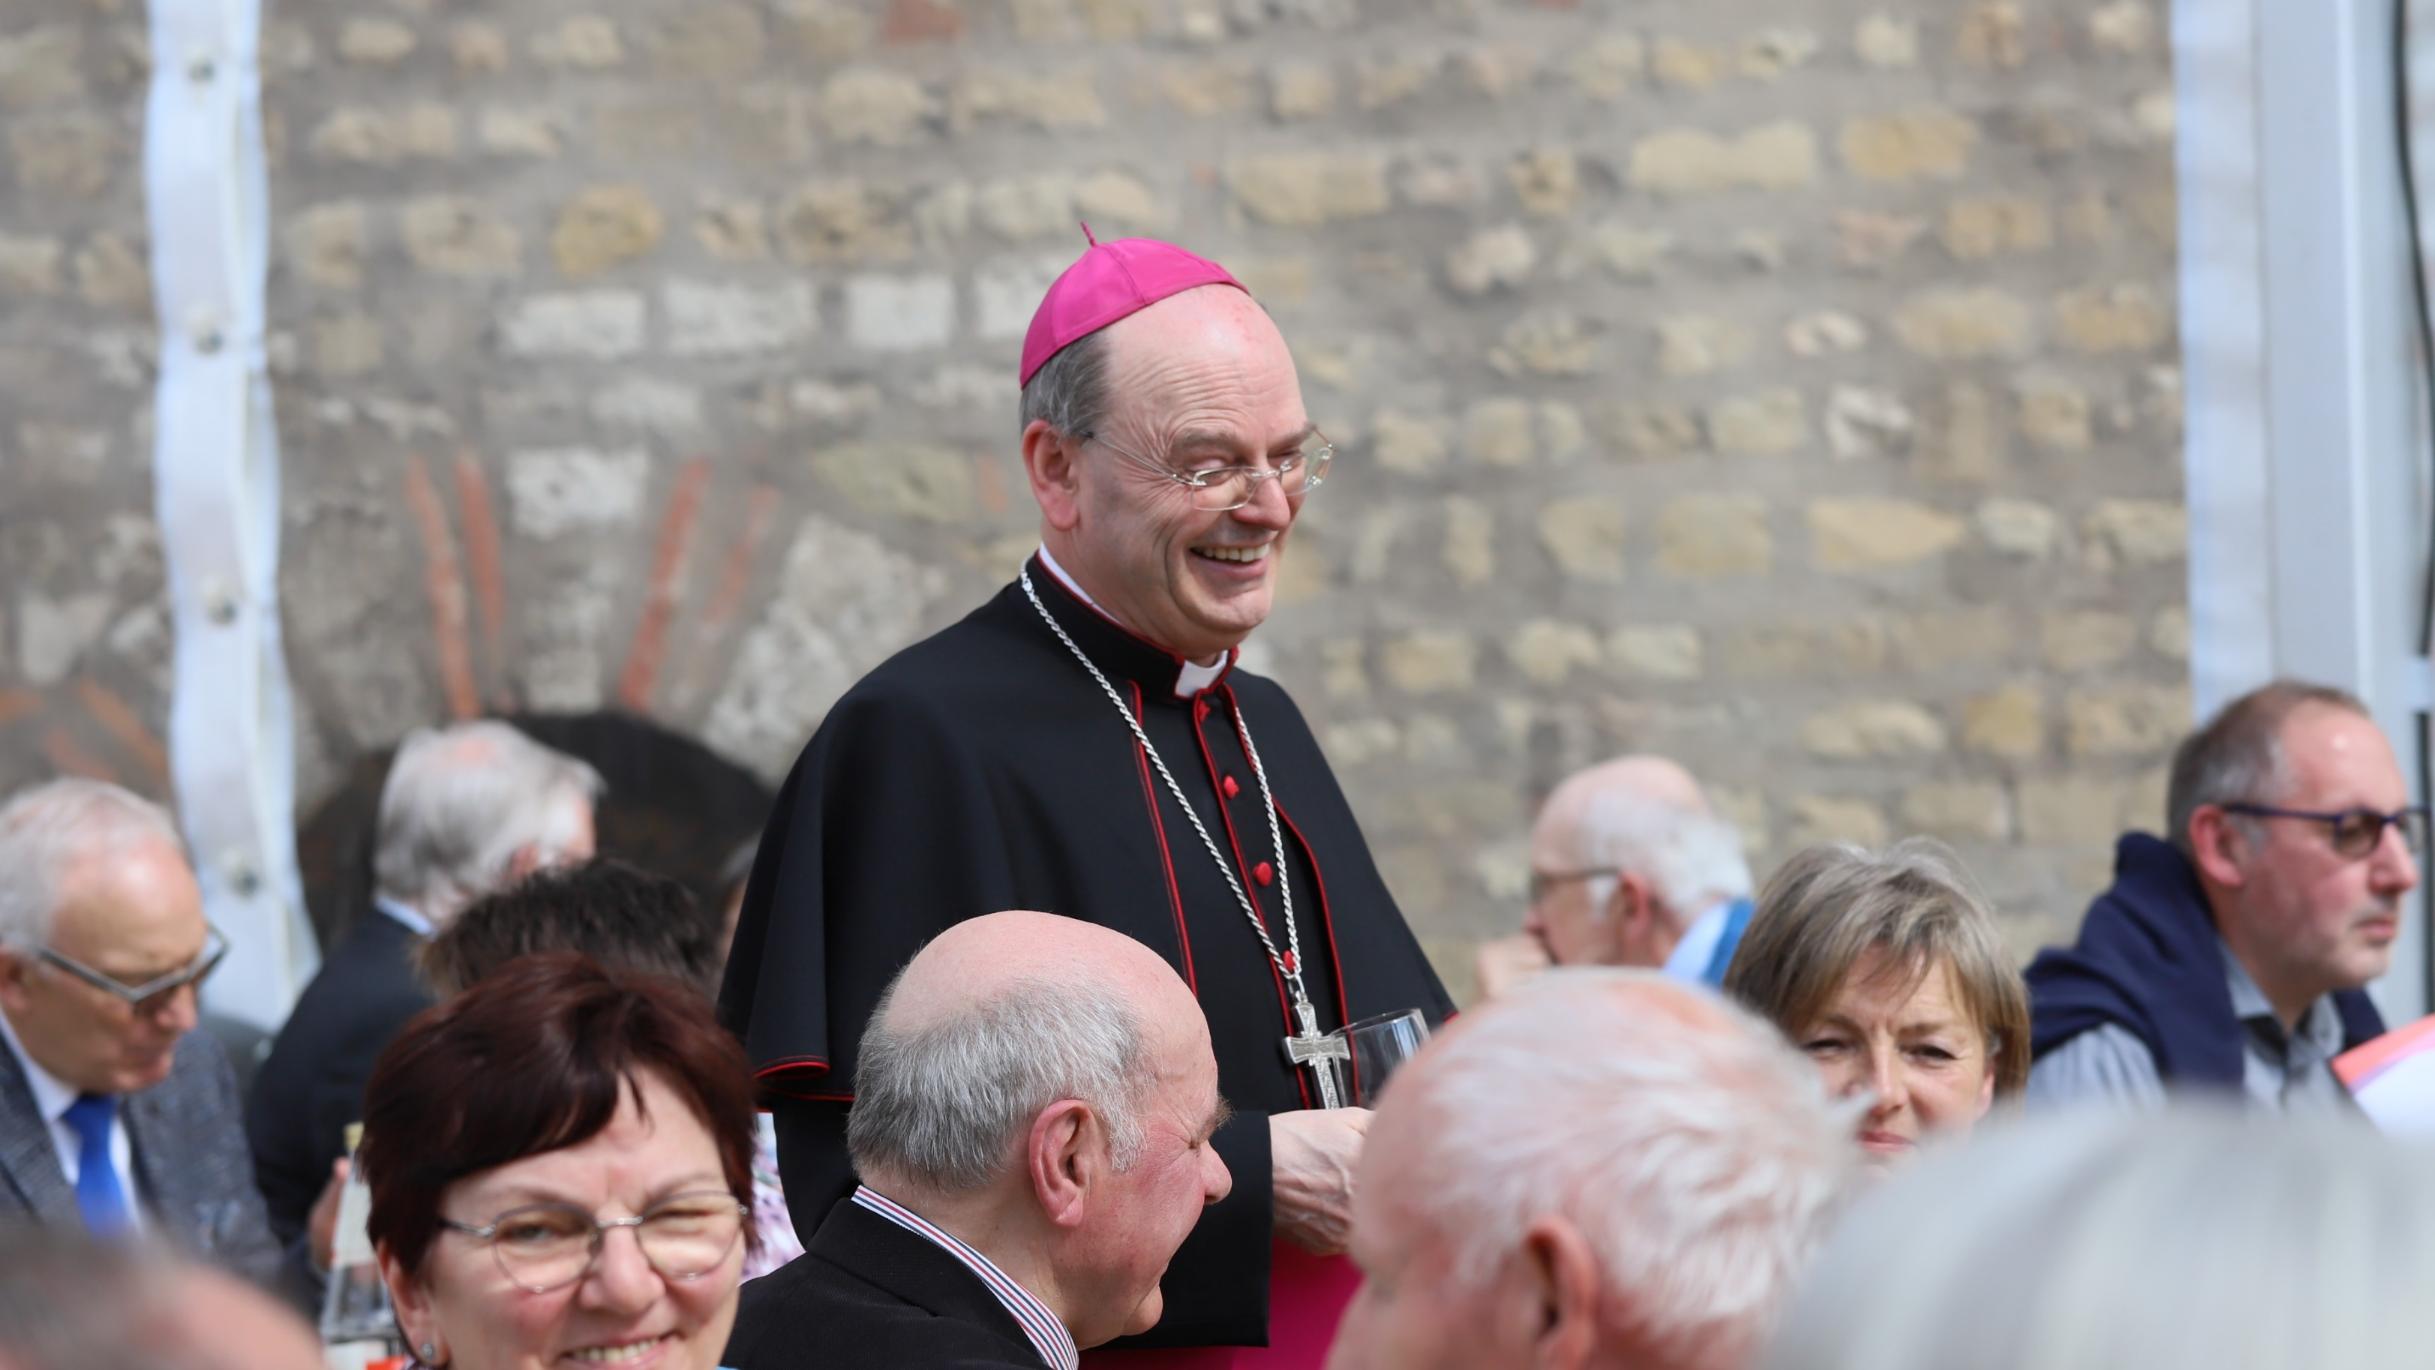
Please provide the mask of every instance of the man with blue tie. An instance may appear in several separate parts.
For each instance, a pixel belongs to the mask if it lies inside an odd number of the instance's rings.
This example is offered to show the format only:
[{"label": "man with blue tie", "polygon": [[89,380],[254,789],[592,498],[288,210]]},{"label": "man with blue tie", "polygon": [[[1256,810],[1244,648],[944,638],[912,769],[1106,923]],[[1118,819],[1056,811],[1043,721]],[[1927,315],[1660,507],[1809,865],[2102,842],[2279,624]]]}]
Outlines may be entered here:
[{"label": "man with blue tie", "polygon": [[197,1032],[197,985],[218,963],[225,943],[204,919],[199,891],[178,832],[165,811],[114,785],[64,778],[33,787],[0,806],[0,1055],[0,1224],[77,1225],[106,1238],[145,1233],[266,1285],[295,1284],[302,1271],[302,1252],[286,1258],[270,1235],[252,1178],[233,1071],[211,1036]]}]

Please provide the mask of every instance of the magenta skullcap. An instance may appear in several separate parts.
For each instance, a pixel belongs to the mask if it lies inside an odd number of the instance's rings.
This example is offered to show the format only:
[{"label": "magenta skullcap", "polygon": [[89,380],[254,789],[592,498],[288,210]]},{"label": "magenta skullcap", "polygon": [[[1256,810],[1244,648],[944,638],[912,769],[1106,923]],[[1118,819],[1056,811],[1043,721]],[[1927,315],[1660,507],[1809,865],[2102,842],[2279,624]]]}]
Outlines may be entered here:
[{"label": "magenta skullcap", "polygon": [[1019,385],[1027,384],[1040,367],[1066,346],[1156,302],[1200,285],[1221,284],[1244,290],[1240,282],[1218,264],[1162,241],[1138,238],[1100,242],[1083,226],[1090,244],[1082,256],[1052,283],[1030,322],[1022,350]]}]

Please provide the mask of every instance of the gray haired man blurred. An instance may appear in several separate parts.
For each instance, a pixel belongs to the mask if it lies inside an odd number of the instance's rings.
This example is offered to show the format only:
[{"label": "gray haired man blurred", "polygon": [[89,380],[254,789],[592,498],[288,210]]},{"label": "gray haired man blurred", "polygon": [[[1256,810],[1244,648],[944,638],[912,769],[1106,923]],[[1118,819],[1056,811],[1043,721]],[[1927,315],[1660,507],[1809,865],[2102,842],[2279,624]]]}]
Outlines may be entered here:
[{"label": "gray haired man blurred", "polygon": [[831,1370],[953,1365],[971,1370],[1074,1370],[1081,1348],[1150,1329],[1163,1313],[1162,1276],[1204,1209],[1227,1195],[1232,1179],[1209,1139],[1226,1117],[1207,1025],[1189,988],[1159,955],[1119,932],[1048,914],[1011,910],[958,923],[929,943],[890,986],[862,1040],[848,1142],[861,1185],[832,1208],[798,1260],[746,1286],[725,1362],[742,1370],[799,1366],[809,1344]]},{"label": "gray haired man blurred", "polygon": [[302,1243],[286,1257],[271,1239],[250,1176],[234,1075],[217,1042],[197,1026],[197,988],[226,947],[208,923],[181,837],[166,811],[116,786],[85,779],[59,779],[21,791],[0,808],[0,1224],[89,1232],[112,1241],[144,1234],[268,1284],[304,1284]]},{"label": "gray haired man blurred", "polygon": [[344,1129],[360,1117],[363,1085],[378,1054],[401,1025],[431,1001],[411,967],[413,949],[470,902],[539,868],[587,859],[594,851],[594,805],[605,786],[593,767],[535,742],[503,722],[481,720],[413,732],[399,745],[383,788],[376,824],[374,908],[335,946],[291,1013],[257,1079],[248,1120],[257,1176],[275,1232],[285,1241],[301,1230],[343,1151]]},{"label": "gray haired man blurred", "polygon": [[1555,788],[1543,806],[1530,837],[1530,902],[1521,934],[1482,944],[1476,956],[1479,997],[1493,999],[1549,965],[1620,965],[1662,969],[1676,979],[1718,986],[1751,912],[1752,880],[1737,831],[1714,813],[1696,780],[1678,763],[1653,755],[1629,755],[1575,773]]}]

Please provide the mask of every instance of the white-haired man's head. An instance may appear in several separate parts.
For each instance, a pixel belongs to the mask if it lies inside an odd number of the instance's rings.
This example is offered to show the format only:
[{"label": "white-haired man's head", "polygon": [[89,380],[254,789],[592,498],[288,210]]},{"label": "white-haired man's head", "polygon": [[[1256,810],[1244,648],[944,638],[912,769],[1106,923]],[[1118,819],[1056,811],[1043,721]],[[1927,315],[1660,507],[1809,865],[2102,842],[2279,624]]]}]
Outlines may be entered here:
[{"label": "white-haired man's head", "polygon": [[1370,1129],[1356,1187],[1353,1251],[1367,1278],[1340,1331],[1329,1370],[1501,1370],[1505,1367],[1638,1367],[1642,1370],[1728,1370],[1756,1349],[1857,1168],[1848,1128],[1808,1067],[1764,1022],[1711,994],[1638,969],[1558,969],[1458,1021],[1396,1076]]},{"label": "white-haired man's head", "polygon": [[0,1006],[24,1051],[47,1072],[82,1092],[124,1094],[148,1088],[168,1078],[178,1042],[197,1022],[196,984],[218,959],[197,883],[175,824],[162,808],[112,784],[64,777],[27,788],[0,805]]},{"label": "white-haired man's head", "polygon": [[375,891],[414,909],[436,924],[445,924],[468,903],[538,868],[586,859],[595,852],[594,805],[606,788],[598,772],[586,763],[536,743],[505,722],[478,720],[410,733],[398,747],[382,791],[374,852]]},{"label": "white-haired man's head", "polygon": [[2415,1370],[2435,1346],[2435,1184],[2435,1148],[2375,1131],[2359,1119],[2250,1113],[2184,1101],[2161,1115],[2089,1111],[2026,1116],[1898,1173],[1851,1208],[1790,1303],[1762,1370],[2216,1370],[2275,1370],[2296,1366]]},{"label": "white-haired man's head", "polygon": [[1719,902],[1750,897],[1752,881],[1737,830],[1713,813],[1695,780],[1680,765],[1659,756],[1621,757],[1570,776],[1551,793],[1534,826],[1530,846],[1532,894],[1524,929],[1540,941],[1556,964],[1661,966],[1695,918]]}]

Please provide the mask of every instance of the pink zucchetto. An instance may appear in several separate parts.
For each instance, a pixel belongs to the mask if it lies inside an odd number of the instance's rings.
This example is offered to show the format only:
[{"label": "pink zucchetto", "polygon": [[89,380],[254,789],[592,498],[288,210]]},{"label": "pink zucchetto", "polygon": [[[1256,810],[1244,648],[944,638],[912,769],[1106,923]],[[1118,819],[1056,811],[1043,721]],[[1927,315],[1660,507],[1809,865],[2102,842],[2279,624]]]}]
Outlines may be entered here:
[{"label": "pink zucchetto", "polygon": [[1090,244],[1082,256],[1051,284],[1029,325],[1022,350],[1019,385],[1026,384],[1053,355],[1072,343],[1165,298],[1198,286],[1220,284],[1245,289],[1224,267],[1170,244],[1140,237],[1101,243],[1083,226]]}]

